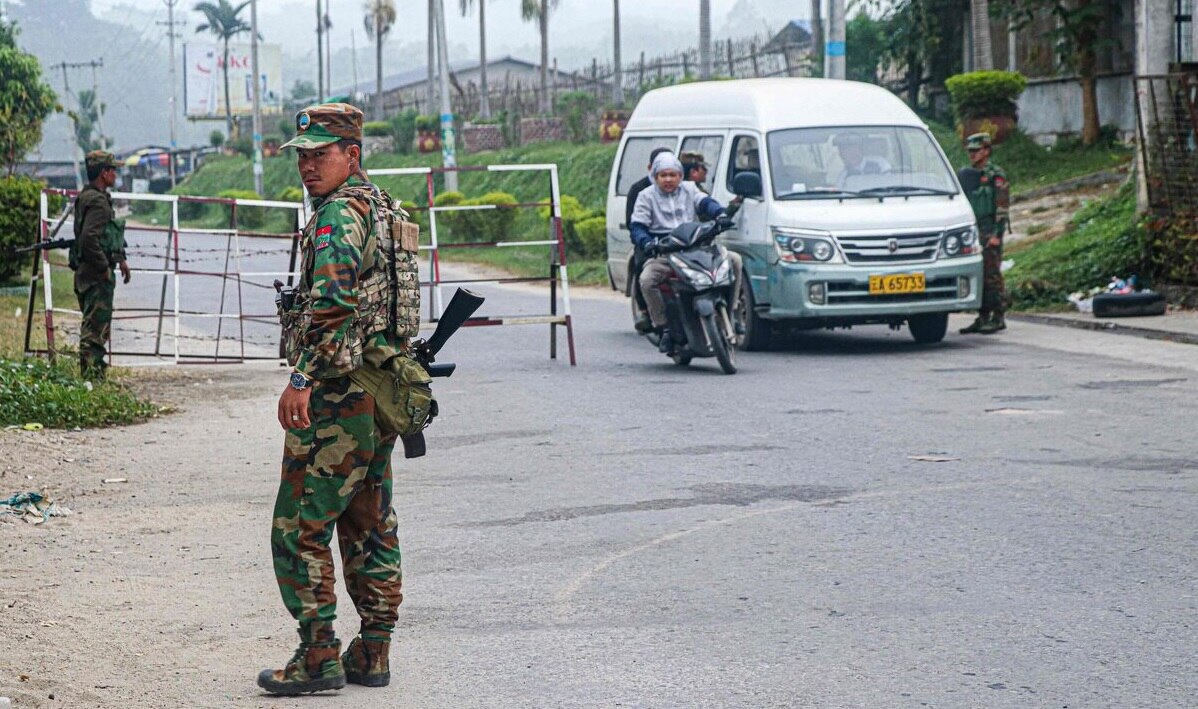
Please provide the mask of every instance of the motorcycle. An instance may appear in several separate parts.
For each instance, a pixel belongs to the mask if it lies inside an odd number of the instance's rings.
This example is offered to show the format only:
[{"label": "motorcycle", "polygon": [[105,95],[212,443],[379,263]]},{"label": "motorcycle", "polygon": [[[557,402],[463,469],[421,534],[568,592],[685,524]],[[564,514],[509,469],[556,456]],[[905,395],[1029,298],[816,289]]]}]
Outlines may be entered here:
[{"label": "motorcycle", "polygon": [[[678,366],[688,366],[694,357],[715,357],[725,375],[736,373],[735,349],[736,335],[730,307],[733,293],[732,263],[725,247],[715,243],[716,235],[732,227],[731,218],[721,216],[712,222],[684,222],[667,234],[658,236],[654,244],[657,255],[665,258],[674,272],[660,288],[664,296],[672,346],[668,355]],[[644,335],[655,345],[660,345],[660,335],[650,332]]]}]

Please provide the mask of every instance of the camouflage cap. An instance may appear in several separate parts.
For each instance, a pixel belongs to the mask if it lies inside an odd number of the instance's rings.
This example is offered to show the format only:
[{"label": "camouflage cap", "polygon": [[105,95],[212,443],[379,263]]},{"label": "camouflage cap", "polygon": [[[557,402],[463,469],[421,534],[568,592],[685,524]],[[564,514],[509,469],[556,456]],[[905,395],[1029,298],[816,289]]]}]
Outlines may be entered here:
[{"label": "camouflage cap", "polygon": [[978,149],[991,147],[991,137],[989,133],[985,132],[978,132],[967,137],[965,144],[966,149]]},{"label": "camouflage cap", "polygon": [[695,152],[683,152],[679,154],[679,159],[686,168],[692,168],[698,166],[708,167],[703,153]]},{"label": "camouflage cap", "polygon": [[101,150],[94,150],[87,153],[85,159],[87,168],[102,167],[107,167],[116,168],[118,165],[114,155],[109,152]]},{"label": "camouflage cap", "polygon": [[279,147],[284,148],[292,147],[309,149],[334,143],[342,139],[362,140],[363,112],[349,103],[327,103],[309,106],[298,113],[296,117],[296,137]]}]

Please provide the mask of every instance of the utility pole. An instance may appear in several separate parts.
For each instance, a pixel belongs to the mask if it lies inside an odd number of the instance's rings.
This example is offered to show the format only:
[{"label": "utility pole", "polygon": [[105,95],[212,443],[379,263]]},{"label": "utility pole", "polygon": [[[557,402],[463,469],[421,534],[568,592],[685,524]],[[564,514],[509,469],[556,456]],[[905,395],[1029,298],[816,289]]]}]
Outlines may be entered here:
[{"label": "utility pole", "polygon": [[436,100],[435,68],[437,63],[436,47],[437,43],[435,0],[428,0],[428,40],[427,63],[428,71],[426,93],[426,115],[434,115]]},{"label": "utility pole", "polygon": [[613,102],[617,107],[622,108],[624,104],[623,75],[622,70],[621,41],[620,4],[619,0],[614,0],[614,35],[615,39],[613,57],[614,66],[613,87]]},{"label": "utility pole", "polygon": [[104,110],[104,106],[100,101],[98,89],[98,68],[103,68],[103,59],[102,57],[97,61],[91,62],[93,85],[93,99],[97,113],[97,125],[99,133],[99,140],[100,148],[106,150],[109,146],[105,133],[103,120]]},{"label": "utility pole", "polygon": [[253,144],[253,175],[255,192],[259,195],[263,195],[262,135],[261,100],[261,81],[259,63],[257,0],[251,0],[251,60],[252,82],[252,122]]},{"label": "utility pole", "polygon": [[316,0],[316,17],[317,23],[316,30],[317,34],[318,74],[318,87],[317,103],[323,102],[325,94],[324,70],[323,33],[323,19],[322,4],[321,0]]},{"label": "utility pole", "polygon": [[351,25],[350,33],[351,37],[352,71],[353,88],[351,91],[351,103],[357,104],[358,81],[357,62],[356,43],[354,30]]},{"label": "utility pole", "polygon": [[[449,67],[445,29],[444,0],[434,0],[436,11],[436,31],[440,70],[440,113],[443,167],[450,168],[456,167],[456,144],[454,122],[454,117],[452,112],[449,79]],[[458,176],[456,172],[446,172],[445,177],[445,187],[447,191],[458,191]]]},{"label": "utility pole", "polygon": [[[50,70],[61,69],[63,77],[64,95],[75,98],[78,106],[78,101],[70,89],[68,69],[76,69],[90,67],[95,71],[97,66],[102,67],[102,61],[92,61],[75,63],[63,62],[49,67]],[[71,143],[73,144],[72,157],[77,189],[82,189],[83,185],[82,176],[80,172],[80,162],[81,148],[76,135],[71,135]],[[93,98],[96,104],[96,109],[99,113],[99,96],[94,94]]]},{"label": "utility pole", "polygon": [[825,77],[831,79],[845,80],[845,54],[846,50],[845,37],[846,28],[845,21],[845,0],[829,0],[827,39],[825,50]]},{"label": "utility pole", "polygon": [[170,146],[169,165],[169,171],[172,188],[176,185],[177,180],[176,169],[177,131],[177,116],[178,112],[177,95],[177,65],[175,43],[175,39],[180,36],[175,30],[175,24],[184,25],[183,21],[176,22],[174,18],[174,9],[180,0],[163,0],[168,9],[168,19],[166,23],[159,22],[156,24],[165,24],[167,28],[170,52],[170,71],[171,93],[169,101]]},{"label": "utility pole", "polygon": [[325,0],[324,28],[325,36],[325,82],[328,88],[330,95],[333,91],[333,86],[331,70],[332,43],[331,40],[331,21],[330,17],[332,0]]}]

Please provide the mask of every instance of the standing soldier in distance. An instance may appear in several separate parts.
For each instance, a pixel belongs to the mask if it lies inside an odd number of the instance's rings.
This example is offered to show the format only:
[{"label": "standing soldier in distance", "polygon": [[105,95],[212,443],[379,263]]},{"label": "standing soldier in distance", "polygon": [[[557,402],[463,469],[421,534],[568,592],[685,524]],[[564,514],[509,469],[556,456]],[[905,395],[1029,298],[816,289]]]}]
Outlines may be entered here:
[{"label": "standing soldier in distance", "polygon": [[[286,433],[281,479],[273,515],[271,545],[276,577],[285,606],[299,623],[300,647],[282,670],[263,670],[257,684],[271,693],[289,695],[341,688],[348,682],[377,687],[389,683],[389,645],[402,597],[397,517],[392,507],[391,455],[397,436],[380,432],[375,420],[375,400],[348,375],[363,366],[381,367],[407,348],[406,335],[419,327],[418,285],[414,269],[416,244],[408,244],[411,284],[399,284],[410,300],[397,311],[378,301],[387,291],[376,287],[386,248],[379,241],[391,213],[391,198],[367,181],[361,167],[362,111],[345,103],[310,106],[297,115],[297,136],[283,146],[296,148],[299,173],[315,210],[301,237],[302,264],[295,306],[288,310],[284,333],[288,359],[295,369],[278,403],[278,418]],[[331,539],[336,526],[346,586],[361,619],[360,632],[343,655],[334,630],[336,607]],[[396,330],[394,320],[406,324]]]},{"label": "standing soldier in distance", "polygon": [[991,136],[983,132],[970,135],[965,142],[973,168],[980,173],[977,187],[966,194],[978,222],[979,242],[983,249],[983,285],[982,302],[978,317],[972,324],[960,330],[961,334],[993,334],[1006,328],[1005,313],[1007,298],[1001,267],[1003,251],[1003,237],[1009,226],[1009,183],[1002,169],[990,162],[991,150]]},{"label": "standing soldier in distance", "polygon": [[117,175],[115,158],[112,153],[96,150],[88,153],[85,160],[88,183],[76,198],[74,225],[75,241],[71,249],[71,266],[75,269],[74,288],[82,315],[79,350],[81,371],[87,378],[104,379],[106,372],[106,348],[110,334],[115,286],[115,269],[119,267],[124,283],[129,283],[131,276],[124,249],[123,224],[116,219],[109,190],[116,184]]}]

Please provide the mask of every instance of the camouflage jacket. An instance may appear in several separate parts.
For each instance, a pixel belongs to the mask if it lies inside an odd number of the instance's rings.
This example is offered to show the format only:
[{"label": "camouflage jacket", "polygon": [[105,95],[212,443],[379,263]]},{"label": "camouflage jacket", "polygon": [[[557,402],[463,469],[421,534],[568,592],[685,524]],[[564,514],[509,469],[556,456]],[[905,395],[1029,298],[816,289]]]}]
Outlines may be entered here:
[{"label": "camouflage jacket", "polygon": [[380,331],[364,337],[351,329],[358,327],[358,314],[364,265],[376,262],[379,256],[369,251],[377,248],[377,239],[370,238],[378,223],[371,205],[346,193],[346,188],[369,186],[364,180],[352,175],[343,185],[326,197],[313,200],[314,213],[301,236],[302,259],[299,308],[305,311],[294,369],[313,379],[320,379],[343,376],[360,367],[363,359],[378,365],[400,351],[403,341]]},{"label": "camouflage jacket", "polygon": [[81,191],[76,199],[74,225],[74,233],[79,256],[79,264],[74,276],[76,289],[82,291],[98,283],[104,282],[112,278],[111,273],[119,261],[126,259],[123,249],[110,254],[103,248],[105,229],[115,216],[111,197],[108,193],[89,184]]},{"label": "camouflage jacket", "polygon": [[979,186],[967,196],[975,215],[981,235],[984,239],[990,236],[1002,236],[1009,228],[1009,183],[1002,169],[989,162],[981,171]]}]

